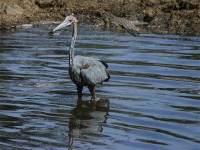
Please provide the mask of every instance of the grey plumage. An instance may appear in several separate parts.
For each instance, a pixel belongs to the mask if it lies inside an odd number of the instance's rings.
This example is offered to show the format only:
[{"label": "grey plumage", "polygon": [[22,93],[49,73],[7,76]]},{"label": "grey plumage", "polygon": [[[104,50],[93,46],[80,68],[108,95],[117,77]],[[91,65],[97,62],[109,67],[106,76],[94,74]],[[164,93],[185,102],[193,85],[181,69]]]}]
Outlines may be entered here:
[{"label": "grey plumage", "polygon": [[72,80],[75,84],[86,86],[86,85],[90,84],[94,86],[108,80],[109,79],[109,75],[106,67],[97,59],[90,57],[79,56],[75,56],[74,59],[74,65],[71,65],[69,68],[70,76]]},{"label": "grey plumage", "polygon": [[95,86],[98,84],[102,84],[102,82],[106,82],[109,81],[110,77],[110,76],[107,70],[108,66],[106,63],[98,59],[90,57],[79,56],[75,56],[74,58],[74,47],[77,35],[77,20],[72,14],[71,16],[67,16],[65,20],[52,31],[54,31],[58,30],[69,25],[73,23],[74,26],[73,31],[71,44],[69,54],[69,74],[72,81],[76,84],[77,88],[78,95],[78,99],[82,100],[82,92],[83,86],[88,86],[89,89],[92,96],[92,98],[94,101],[96,97],[95,94]]}]

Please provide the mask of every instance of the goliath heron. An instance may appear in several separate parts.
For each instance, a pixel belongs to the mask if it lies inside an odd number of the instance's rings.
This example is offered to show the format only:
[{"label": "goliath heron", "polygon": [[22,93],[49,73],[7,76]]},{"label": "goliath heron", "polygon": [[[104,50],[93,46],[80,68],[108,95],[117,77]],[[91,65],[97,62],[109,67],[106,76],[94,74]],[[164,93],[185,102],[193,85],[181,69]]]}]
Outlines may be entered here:
[{"label": "goliath heron", "polygon": [[104,62],[98,59],[90,57],[78,56],[80,55],[74,56],[74,47],[77,35],[77,23],[78,21],[74,15],[69,15],[71,16],[67,16],[64,21],[53,30],[53,32],[54,32],[72,24],[73,24],[73,30],[71,44],[69,52],[69,74],[71,79],[77,87],[78,99],[78,100],[82,100],[82,94],[83,86],[87,86],[90,92],[92,97],[91,99],[94,100],[96,99],[95,92],[95,86],[98,84],[102,84],[102,82],[106,82],[109,81],[110,77],[110,76],[107,69],[108,67],[108,65]]}]

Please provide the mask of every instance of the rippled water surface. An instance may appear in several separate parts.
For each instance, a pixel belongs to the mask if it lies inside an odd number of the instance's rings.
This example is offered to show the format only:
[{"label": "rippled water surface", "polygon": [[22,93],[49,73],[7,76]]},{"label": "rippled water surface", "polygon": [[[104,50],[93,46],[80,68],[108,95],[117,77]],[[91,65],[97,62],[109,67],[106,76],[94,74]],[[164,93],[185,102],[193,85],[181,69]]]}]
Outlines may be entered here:
[{"label": "rippled water surface", "polygon": [[71,28],[55,36],[47,35],[56,25],[38,26],[26,29],[20,29],[16,31],[0,33],[0,145],[1,149],[78,149],[115,149],[119,150],[126,149],[137,149],[144,150],[148,149],[157,150],[185,149],[196,150],[200,150],[200,37],[169,35],[141,34],[141,37],[134,37],[124,33],[109,31],[82,25],[79,27],[78,38],[76,45],[76,54],[100,58],[108,63],[111,76],[111,80],[103,85],[97,88],[97,95],[100,99],[97,104],[96,109],[89,107],[90,93],[85,87],[84,92],[84,103],[82,107],[77,106],[77,97],[75,85],[71,81],[68,74],[68,47],[70,43],[71,33]]}]

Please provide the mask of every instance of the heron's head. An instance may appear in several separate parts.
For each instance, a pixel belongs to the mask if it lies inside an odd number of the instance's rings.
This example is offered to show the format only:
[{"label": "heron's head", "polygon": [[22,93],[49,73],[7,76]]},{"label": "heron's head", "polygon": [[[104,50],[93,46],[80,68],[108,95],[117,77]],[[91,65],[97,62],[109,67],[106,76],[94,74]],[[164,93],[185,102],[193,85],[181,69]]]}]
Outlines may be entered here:
[{"label": "heron's head", "polygon": [[63,22],[56,27],[53,31],[53,32],[64,28],[70,25],[75,22],[79,22],[78,21],[75,16],[71,15],[69,16],[67,16]]}]

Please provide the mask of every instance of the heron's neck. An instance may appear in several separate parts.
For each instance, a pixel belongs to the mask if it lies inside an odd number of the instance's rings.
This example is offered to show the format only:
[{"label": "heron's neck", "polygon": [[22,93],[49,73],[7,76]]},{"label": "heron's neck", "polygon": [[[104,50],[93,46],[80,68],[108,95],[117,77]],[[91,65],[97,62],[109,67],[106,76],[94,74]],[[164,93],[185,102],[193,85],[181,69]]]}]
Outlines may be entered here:
[{"label": "heron's neck", "polygon": [[73,30],[71,43],[69,55],[69,65],[73,65],[74,53],[74,47],[77,35],[77,22],[74,22]]}]

